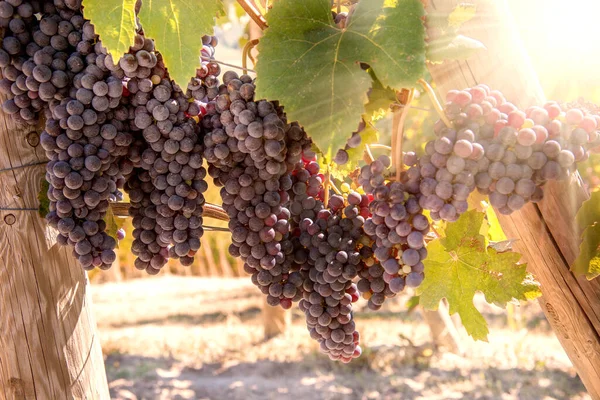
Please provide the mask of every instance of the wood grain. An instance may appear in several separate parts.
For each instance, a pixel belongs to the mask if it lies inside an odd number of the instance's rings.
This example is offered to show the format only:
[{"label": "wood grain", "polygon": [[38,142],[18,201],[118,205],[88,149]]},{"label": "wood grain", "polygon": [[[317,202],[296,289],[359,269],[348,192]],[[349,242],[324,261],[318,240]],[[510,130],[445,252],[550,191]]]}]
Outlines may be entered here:
[{"label": "wood grain", "polygon": [[[0,399],[108,399],[109,395],[102,353],[94,319],[91,310],[87,276],[66,248],[49,247],[46,237],[46,224],[36,211],[0,211],[0,333]],[[44,165],[37,165],[10,170],[15,167],[45,162],[45,157],[33,128],[17,127],[9,118],[0,112],[0,208],[37,208],[39,184],[45,173]]]},{"label": "wood grain", "polygon": [[[579,233],[574,223],[576,213],[581,204],[588,196],[582,186],[580,176],[576,174],[567,182],[555,182],[545,185],[545,199],[537,205],[530,204],[511,216],[498,216],[507,237],[519,239],[514,246],[542,286],[542,296],[539,302],[562,345],[573,363],[592,398],[600,400],[600,280],[588,281],[571,273],[569,267],[579,252]],[[463,27],[461,33],[479,40],[488,48],[466,61],[453,61],[429,67],[438,91],[444,96],[448,90],[471,87],[481,82],[501,91],[509,101],[522,108],[532,105],[543,105],[545,98],[536,74],[529,61],[506,1],[477,0],[477,16]],[[452,0],[435,0],[430,3],[428,12],[449,12],[460,2]],[[540,7],[545,6],[541,0],[537,0]],[[436,32],[430,32],[432,38]]]}]

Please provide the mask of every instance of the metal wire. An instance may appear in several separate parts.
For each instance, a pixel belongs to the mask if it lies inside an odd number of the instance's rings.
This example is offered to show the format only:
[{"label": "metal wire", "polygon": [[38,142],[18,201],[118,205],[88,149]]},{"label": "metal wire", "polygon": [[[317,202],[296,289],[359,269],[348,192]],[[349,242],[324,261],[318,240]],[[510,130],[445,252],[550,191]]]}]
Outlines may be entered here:
[{"label": "metal wire", "polygon": [[42,161],[44,162],[31,163],[9,168],[0,169],[0,173],[10,171],[12,171],[25,168],[36,166],[43,165],[47,164],[47,161]]}]

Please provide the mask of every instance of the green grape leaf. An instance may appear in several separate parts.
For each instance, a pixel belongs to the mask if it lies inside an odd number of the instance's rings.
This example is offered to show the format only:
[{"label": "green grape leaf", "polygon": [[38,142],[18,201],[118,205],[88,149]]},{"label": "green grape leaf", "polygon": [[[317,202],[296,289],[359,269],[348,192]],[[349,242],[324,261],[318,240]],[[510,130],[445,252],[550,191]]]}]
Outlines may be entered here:
[{"label": "green grape leaf", "polygon": [[448,224],[445,230],[445,236],[428,244],[428,256],[425,260],[425,280],[417,290],[417,294],[421,296],[420,304],[427,309],[433,310],[437,309],[440,299],[447,298],[450,314],[458,313],[467,332],[476,340],[487,340],[488,329],[486,321],[473,304],[473,298],[476,292],[483,292],[487,302],[503,307],[509,302],[516,300],[528,300],[542,295],[531,276],[526,273],[526,264],[517,264],[521,256],[517,253],[509,252],[498,253],[493,249],[486,246],[484,236],[479,233],[484,219],[484,214],[475,210],[464,213],[455,223]]},{"label": "green grape leaf", "polygon": [[591,197],[583,203],[577,213],[576,218],[577,223],[580,229],[584,229],[589,226],[600,222],[600,190],[592,193]]},{"label": "green grape leaf", "polygon": [[105,218],[106,226],[106,231],[105,229],[106,234],[112,237],[116,240],[117,244],[117,249],[119,246],[119,241],[117,238],[117,232],[123,225],[126,219],[127,218],[117,218],[114,214],[111,207],[109,207],[106,214]]},{"label": "green grape leaf", "polygon": [[580,248],[580,252],[577,258],[571,268],[572,272],[578,275],[584,275],[588,280],[592,280],[600,275],[600,223],[596,223],[595,225],[589,226],[585,229],[582,236],[583,238]]},{"label": "green grape leaf", "polygon": [[349,161],[343,165],[332,164],[330,171],[333,177],[342,181],[344,181],[352,171],[359,167],[360,160],[363,160],[363,155],[367,145],[379,142],[379,135],[376,129],[369,123],[367,123],[363,131],[360,132],[361,142],[359,146],[347,150]]},{"label": "green grape leaf", "polygon": [[411,296],[406,302],[405,306],[407,313],[410,313],[414,311],[419,304],[420,302],[420,297],[418,296]]},{"label": "green grape leaf", "polygon": [[257,96],[280,101],[286,108],[289,119],[299,121],[322,151],[327,160],[331,160],[336,151],[341,148],[364,114],[367,101],[367,91],[371,85],[370,75],[360,67],[360,62],[368,63],[384,86],[399,89],[403,87],[413,87],[425,71],[425,31],[422,18],[424,14],[423,6],[419,0],[364,0],[359,2],[345,28],[341,29],[334,24],[329,0],[278,0],[266,16],[269,26],[258,46],[259,58],[256,66],[257,74]]},{"label": "green grape leaf", "polygon": [[500,242],[505,241],[508,239],[504,233],[497,216],[493,208],[489,203],[488,196],[482,194],[477,191],[473,191],[467,199],[468,201],[469,209],[474,209],[485,213],[486,216],[485,221],[480,232],[484,236],[491,241]]},{"label": "green grape leaf", "polygon": [[42,178],[40,184],[40,189],[37,196],[39,204],[38,207],[38,214],[44,219],[49,212],[49,207],[50,203],[47,192],[49,188],[49,184],[45,178]]},{"label": "green grape leaf", "polygon": [[446,60],[464,60],[469,58],[478,51],[487,48],[480,41],[463,35],[447,34],[430,41],[427,47],[427,60],[432,63],[441,63]]},{"label": "green grape leaf", "polygon": [[365,120],[368,121],[375,122],[380,119],[383,118],[389,109],[391,104],[397,102],[396,93],[394,90],[388,87],[384,87],[382,83],[377,78],[370,68],[369,72],[372,78],[372,82],[371,89],[368,95],[369,100],[365,107]]},{"label": "green grape leaf", "polygon": [[94,26],[96,32],[99,36],[103,46],[104,46],[115,61],[120,59],[122,55],[128,52],[130,48],[134,43],[136,32],[135,7],[136,0],[83,0],[84,14],[85,18],[89,19]]},{"label": "green grape leaf", "polygon": [[161,54],[170,76],[181,88],[186,88],[189,80],[194,76],[197,68],[200,64],[199,59],[202,46],[202,35],[212,35],[216,17],[224,13],[223,5],[221,0],[205,0],[201,1],[183,0],[144,0],[139,15],[140,20],[146,35],[154,39],[157,48]]},{"label": "green grape leaf", "polygon": [[452,28],[458,28],[470,20],[475,16],[476,12],[476,5],[471,3],[459,3],[453,10],[448,17],[448,26]]}]

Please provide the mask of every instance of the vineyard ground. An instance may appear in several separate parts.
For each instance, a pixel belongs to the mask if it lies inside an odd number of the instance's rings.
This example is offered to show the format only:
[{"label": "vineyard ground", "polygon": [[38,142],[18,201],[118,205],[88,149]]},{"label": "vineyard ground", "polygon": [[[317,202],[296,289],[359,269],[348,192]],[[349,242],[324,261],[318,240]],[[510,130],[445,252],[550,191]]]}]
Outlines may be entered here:
[{"label": "vineyard ground", "polygon": [[115,283],[93,284],[91,288],[95,312],[104,353],[111,394],[116,399],[331,399],[582,399],[589,399],[569,360],[549,327],[536,303],[518,308],[516,313],[523,322],[521,330],[510,327],[502,311],[481,301],[476,302],[492,326],[488,344],[464,339],[464,356],[432,351],[428,328],[418,312],[406,314],[406,298],[396,299],[379,312],[374,313],[359,306],[355,315],[365,349],[364,355],[349,365],[334,364],[318,352],[317,345],[309,338],[300,314],[293,314],[293,324],[285,335],[266,341],[262,339],[261,295],[247,279],[200,278],[167,276]]}]

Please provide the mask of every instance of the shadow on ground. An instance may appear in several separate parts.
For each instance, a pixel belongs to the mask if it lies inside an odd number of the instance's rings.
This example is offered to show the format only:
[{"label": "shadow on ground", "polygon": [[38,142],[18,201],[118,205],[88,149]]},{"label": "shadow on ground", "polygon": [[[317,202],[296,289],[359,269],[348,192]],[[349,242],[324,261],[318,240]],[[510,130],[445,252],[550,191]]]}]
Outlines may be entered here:
[{"label": "shadow on ground", "polygon": [[263,360],[251,363],[206,364],[199,368],[190,368],[180,362],[164,358],[153,358],[119,354],[108,355],[106,365],[113,399],[229,399],[233,400],[284,399],[357,399],[486,399],[512,398],[524,400],[580,398],[586,391],[578,378],[558,369],[500,369],[491,367],[444,370],[428,367],[426,363],[407,362],[387,365],[383,370],[375,370],[366,362],[347,366],[325,361],[320,357],[309,355],[301,362],[288,363]]}]

